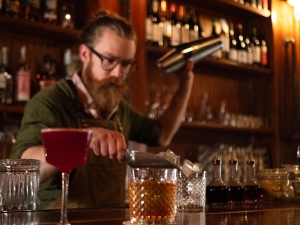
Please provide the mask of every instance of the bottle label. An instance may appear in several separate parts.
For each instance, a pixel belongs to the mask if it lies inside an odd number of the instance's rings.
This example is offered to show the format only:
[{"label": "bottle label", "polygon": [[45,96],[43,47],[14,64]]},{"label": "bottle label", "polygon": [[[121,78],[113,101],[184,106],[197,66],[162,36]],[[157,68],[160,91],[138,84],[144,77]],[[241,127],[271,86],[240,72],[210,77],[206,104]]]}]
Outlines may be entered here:
[{"label": "bottle label", "polygon": [[1,89],[5,90],[6,88],[6,78],[3,73],[0,73],[0,89]]},{"label": "bottle label", "polygon": [[244,50],[238,50],[238,62],[240,63],[247,64],[247,52]]},{"label": "bottle label", "polygon": [[229,59],[233,61],[237,61],[238,59],[238,57],[237,50],[232,48],[231,50],[230,48],[229,55]]},{"label": "bottle label", "polygon": [[253,51],[253,62],[256,63],[261,63],[261,50],[259,46],[254,46]]},{"label": "bottle label", "polygon": [[26,71],[19,71],[17,75],[17,101],[28,101],[30,98],[30,80],[31,76],[30,72]]},{"label": "bottle label", "polygon": [[147,17],[145,21],[145,28],[146,36],[146,40],[151,41],[152,39],[152,35],[153,37],[152,32],[152,22],[151,18]]},{"label": "bottle label", "polygon": [[252,51],[248,51],[247,56],[247,64],[252,65],[253,63],[253,52]]},{"label": "bottle label", "polygon": [[181,36],[182,38],[181,43],[185,43],[190,42],[189,27],[188,25],[185,25],[181,27]]},{"label": "bottle label", "polygon": [[153,40],[154,42],[158,42],[159,43],[163,41],[163,23],[153,23]]},{"label": "bottle label", "polygon": [[181,32],[180,25],[178,24],[174,25],[172,27],[171,44],[172,46],[176,46],[180,44],[181,43],[181,39],[180,30]]},{"label": "bottle label", "polygon": [[267,46],[262,46],[261,51],[261,64],[265,66],[268,64],[267,51]]},{"label": "bottle label", "polygon": [[230,41],[228,36],[224,35],[222,36],[221,37],[221,41],[223,45],[222,49],[224,53],[225,52],[229,52],[230,46]]}]

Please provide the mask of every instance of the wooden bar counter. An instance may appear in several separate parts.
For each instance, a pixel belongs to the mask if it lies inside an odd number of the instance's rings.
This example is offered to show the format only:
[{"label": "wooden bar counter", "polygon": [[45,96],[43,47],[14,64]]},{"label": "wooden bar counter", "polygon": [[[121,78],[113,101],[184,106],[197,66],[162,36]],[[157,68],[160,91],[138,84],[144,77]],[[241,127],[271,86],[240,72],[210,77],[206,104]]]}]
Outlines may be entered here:
[{"label": "wooden bar counter", "polygon": [[[235,225],[239,224],[256,225],[296,225],[300,224],[300,203],[291,203],[275,202],[273,203],[263,204],[256,206],[228,208],[230,207],[216,208],[207,207],[206,212],[192,213],[178,213],[176,219],[177,225]],[[73,225],[122,225],[124,221],[129,221],[129,208],[115,208],[113,209],[69,209],[68,214],[69,222]],[[53,225],[58,223],[60,216],[60,210],[42,210],[44,211],[24,212],[18,212],[0,213],[0,224],[11,225],[36,225],[40,224],[45,225]]]}]

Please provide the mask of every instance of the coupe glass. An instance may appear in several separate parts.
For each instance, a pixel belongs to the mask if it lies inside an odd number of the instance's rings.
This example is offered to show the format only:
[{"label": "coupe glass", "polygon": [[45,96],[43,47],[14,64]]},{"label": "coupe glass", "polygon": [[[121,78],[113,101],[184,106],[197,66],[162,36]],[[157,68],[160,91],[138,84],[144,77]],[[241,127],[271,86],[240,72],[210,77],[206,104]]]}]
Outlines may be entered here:
[{"label": "coupe glass", "polygon": [[62,193],[61,210],[60,225],[70,225],[67,218],[67,205],[68,195],[69,177],[71,170],[78,167],[82,165],[86,162],[87,155],[92,134],[90,130],[81,129],[61,128],[50,128],[46,129],[42,129],[42,135],[46,161],[50,164],[58,168],[62,173]]}]

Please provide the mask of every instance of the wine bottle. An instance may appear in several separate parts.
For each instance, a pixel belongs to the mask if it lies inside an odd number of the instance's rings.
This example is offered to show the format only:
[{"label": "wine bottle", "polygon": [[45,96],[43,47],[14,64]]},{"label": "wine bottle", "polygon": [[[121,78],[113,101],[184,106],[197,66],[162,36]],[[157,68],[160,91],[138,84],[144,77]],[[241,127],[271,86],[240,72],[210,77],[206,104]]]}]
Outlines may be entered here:
[{"label": "wine bottle", "polygon": [[253,66],[258,67],[260,67],[261,63],[261,48],[259,39],[257,37],[257,31],[256,27],[253,27],[252,30],[252,43],[253,47],[252,45],[253,53]]},{"label": "wine bottle", "polygon": [[241,23],[238,23],[237,26],[238,35],[237,46],[237,51],[238,59],[237,57],[238,63],[247,64],[247,55],[246,46],[243,35],[243,31],[242,28],[243,28]]},{"label": "wine bottle", "polygon": [[189,30],[189,26],[188,21],[187,21],[185,16],[186,14],[186,10],[185,6],[181,5],[179,7],[179,12],[181,23],[181,43],[185,43],[190,42]]},{"label": "wine bottle", "polygon": [[253,65],[253,51],[252,46],[253,46],[250,40],[249,36],[245,36],[245,40],[247,56],[246,64],[251,65]]},{"label": "wine bottle", "polygon": [[7,14],[8,15],[16,18],[19,17],[20,11],[20,0],[3,0],[5,1],[5,5],[6,9],[5,10],[5,14]]},{"label": "wine bottle", "polygon": [[53,24],[57,24],[57,0],[44,0],[44,8],[43,21],[47,23]]},{"label": "wine bottle", "polygon": [[6,69],[4,64],[3,63],[3,47],[1,50],[1,61],[2,61],[0,65],[0,105],[4,105],[5,101],[6,82]]},{"label": "wine bottle", "polygon": [[163,29],[163,46],[167,46],[166,47],[170,45],[171,28],[171,24],[170,19],[167,14],[167,4],[166,0],[161,0],[161,8],[160,6],[161,12],[160,19],[162,23]]},{"label": "wine bottle", "polygon": [[[218,26],[216,17],[213,16],[212,19],[212,31],[211,36],[214,37],[219,37],[219,33],[217,31],[217,26]],[[218,59],[222,58],[222,51],[221,49],[217,51],[213,54],[214,57]]]},{"label": "wine bottle", "polygon": [[23,18],[32,21],[36,21],[41,20],[41,11],[42,13],[41,6],[41,0],[21,0],[21,13]]},{"label": "wine bottle", "polygon": [[231,22],[229,26],[229,38],[230,42],[229,57],[230,60],[237,62],[237,57],[238,59],[237,52],[237,41],[235,35],[234,28],[234,24]]},{"label": "wine bottle", "polygon": [[261,67],[267,68],[268,66],[268,48],[267,43],[264,37],[264,35],[261,40]]},{"label": "wine bottle", "polygon": [[171,16],[171,36],[170,45],[172,46],[176,46],[180,44],[181,44],[181,24],[177,17],[176,9],[176,5],[173,3],[172,2],[170,6]]},{"label": "wine bottle", "polygon": [[153,13],[152,10],[152,5],[149,3],[153,3],[152,2],[148,0],[147,3],[147,15],[145,19],[145,36],[146,42],[147,44],[151,44],[152,42],[152,36],[153,38],[152,29],[152,25],[153,27],[152,20]]},{"label": "wine bottle", "polygon": [[181,68],[185,65],[186,61],[190,59],[196,63],[198,61],[209,55],[213,54],[214,52],[219,51],[222,47],[222,43],[220,37],[209,37],[205,38],[199,39],[198,40],[183,44],[179,45],[172,49],[160,58],[157,61],[157,66],[162,69],[163,69],[166,74],[171,73]]},{"label": "wine bottle", "polygon": [[198,38],[198,28],[196,24],[194,18],[195,20],[195,12],[194,8],[190,8],[188,13],[187,16],[188,14],[188,19],[187,21],[189,29],[189,40],[192,41],[197,40]]},{"label": "wine bottle", "polygon": [[152,44],[155,45],[162,46],[163,44],[163,24],[160,19],[160,17],[158,11],[158,2],[157,0],[153,0],[152,5],[152,40]]},{"label": "wine bottle", "polygon": [[16,97],[16,103],[19,104],[26,104],[29,99],[30,99],[31,81],[31,71],[29,66],[26,60],[26,46],[22,46],[20,50],[20,62],[19,67],[16,78],[17,80],[17,87],[16,92],[17,90]]},{"label": "wine bottle", "polygon": [[225,25],[226,27],[226,23],[225,19],[220,19],[220,23],[221,27],[220,37],[222,41],[223,46],[222,48],[221,55],[222,53],[222,58],[224,59],[228,59],[229,57],[230,45],[229,34],[226,30]]},{"label": "wine bottle", "polygon": [[206,37],[206,34],[203,29],[201,21],[201,14],[198,12],[196,12],[196,17],[195,22],[196,20],[196,24],[198,27],[198,37],[201,38]]},{"label": "wine bottle", "polygon": [[13,103],[14,93],[13,95],[14,89],[14,81],[10,70],[8,65],[8,47],[5,46],[1,48],[1,50],[2,62],[0,70],[0,78],[2,73],[3,74],[5,78],[5,87],[6,85],[5,92],[5,98],[4,103],[8,105],[12,105]]}]

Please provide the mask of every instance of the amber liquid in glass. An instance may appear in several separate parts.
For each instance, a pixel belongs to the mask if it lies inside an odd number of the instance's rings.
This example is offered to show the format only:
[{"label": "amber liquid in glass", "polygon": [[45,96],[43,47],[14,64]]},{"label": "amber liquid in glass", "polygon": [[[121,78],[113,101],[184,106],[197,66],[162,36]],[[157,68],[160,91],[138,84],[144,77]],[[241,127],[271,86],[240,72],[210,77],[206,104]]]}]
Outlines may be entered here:
[{"label": "amber liquid in glass", "polygon": [[159,221],[173,219],[175,215],[176,196],[177,192],[177,187],[175,183],[168,182],[164,181],[159,181],[153,179],[142,181],[129,181],[129,192],[130,214],[130,218],[134,218],[138,221],[139,220],[155,220]]}]

